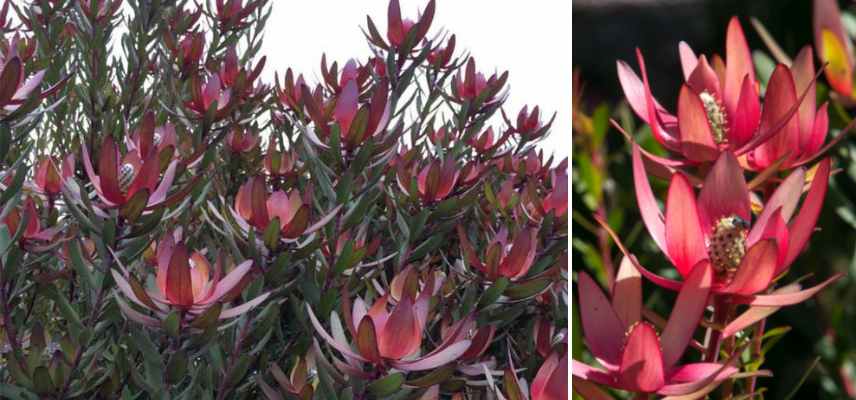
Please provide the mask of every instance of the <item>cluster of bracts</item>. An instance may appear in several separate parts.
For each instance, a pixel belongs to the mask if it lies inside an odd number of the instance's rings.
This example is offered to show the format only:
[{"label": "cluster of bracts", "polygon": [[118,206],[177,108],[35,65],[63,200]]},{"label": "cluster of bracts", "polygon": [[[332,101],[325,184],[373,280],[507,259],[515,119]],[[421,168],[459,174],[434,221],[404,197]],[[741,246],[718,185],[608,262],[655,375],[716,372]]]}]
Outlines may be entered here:
[{"label": "cluster of bracts", "polygon": [[[185,398],[441,398],[568,399],[567,278],[567,160],[558,163],[535,148],[553,124],[537,108],[524,107],[513,120],[503,111],[507,73],[485,76],[471,57],[456,51],[456,36],[431,30],[435,4],[431,0],[415,20],[402,18],[397,0],[391,0],[385,37],[369,17],[364,33],[372,53],[368,59],[321,63],[320,83],[288,70],[271,85],[262,81],[265,58],[256,56],[272,4],[264,0],[217,0],[208,4],[123,0],[37,0],[4,3],[0,19],[3,35],[0,53],[0,296],[3,393],[22,398],[114,397]],[[278,38],[285,53],[291,38]]]},{"label": "cluster of bracts", "polygon": [[[762,91],[742,27],[735,16],[728,24],[724,57],[698,55],[683,41],[678,49],[684,76],[674,115],[653,97],[642,53],[636,50],[641,78],[624,60],[617,63],[618,77],[630,108],[646,123],[657,142],[672,156],[664,157],[642,149],[618,123],[612,123],[631,143],[634,187],[639,210],[650,237],[676,271],[677,280],[664,277],[643,266],[605,222],[601,222],[624,254],[617,272],[607,275],[608,296],[585,271],[578,274],[579,307],[585,342],[596,365],[573,360],[573,389],[586,398],[611,398],[604,388],[685,399],[703,398],[718,389],[724,398],[753,397],[762,392],[756,381],[771,374],[760,367],[766,318],[781,308],[804,302],[842,276],[834,275],[811,287],[786,277],[790,267],[809,244],[826,196],[833,161],[823,154],[849,131],[850,126],[830,140],[827,104],[816,107],[816,81],[823,66],[832,89],[852,99],[852,55],[844,40],[841,18],[834,1],[815,1],[815,19],[819,64],[815,65],[811,45],[776,66]],[[641,278],[677,294],[670,316],[662,317],[644,307]],[[669,181],[660,207],[648,175]]]}]

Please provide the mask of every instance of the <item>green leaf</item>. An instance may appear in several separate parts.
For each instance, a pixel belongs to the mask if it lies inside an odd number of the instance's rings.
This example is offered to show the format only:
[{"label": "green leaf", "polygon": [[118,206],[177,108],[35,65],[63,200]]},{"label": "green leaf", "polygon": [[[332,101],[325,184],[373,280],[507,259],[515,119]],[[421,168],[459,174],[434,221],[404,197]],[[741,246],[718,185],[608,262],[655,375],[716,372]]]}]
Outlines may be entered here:
[{"label": "green leaf", "polygon": [[179,314],[177,310],[172,310],[162,322],[162,326],[165,332],[170,336],[174,338],[178,338],[180,331],[180,323],[181,323]]},{"label": "green leaf", "polygon": [[520,300],[529,298],[541,293],[553,282],[553,279],[549,277],[540,277],[521,283],[516,283],[511,285],[505,290],[504,294],[514,300]]},{"label": "green leaf", "polygon": [[319,382],[318,389],[315,393],[315,398],[325,400],[338,400],[338,397],[334,388],[332,380],[327,370],[323,368],[318,368],[318,374]]},{"label": "green leaf", "polygon": [[51,298],[58,307],[60,313],[69,323],[70,332],[73,337],[78,337],[80,334],[83,327],[79,316],[76,310],[68,301],[68,300],[64,294],[58,292],[58,288],[54,286],[50,286],[46,291],[47,296]]},{"label": "green leaf", "polygon": [[38,400],[38,396],[34,394],[23,388],[16,386],[10,384],[0,383],[0,398],[6,398],[12,400]]},{"label": "green leaf", "polygon": [[764,52],[759,50],[752,51],[752,56],[758,77],[761,84],[761,91],[766,92],[767,83],[772,74],[772,73],[776,66],[776,62]]},{"label": "green leaf", "polygon": [[272,250],[276,249],[278,247],[280,238],[280,222],[279,217],[274,217],[264,231],[263,236],[263,240],[266,246],[267,247]]},{"label": "green leaf", "polygon": [[367,386],[368,391],[377,397],[383,397],[391,395],[399,389],[404,382],[404,376],[401,372],[396,372],[374,381]]},{"label": "green leaf", "polygon": [[497,299],[501,296],[508,286],[510,282],[508,278],[504,277],[501,277],[495,281],[493,285],[486,290],[482,295],[479,301],[479,309],[489,306],[495,303]]},{"label": "green leaf", "polygon": [[236,386],[246,374],[255,356],[248,354],[243,354],[233,366],[231,370],[226,378],[227,386],[229,388]]},{"label": "green leaf", "polygon": [[141,189],[135,193],[133,197],[124,205],[121,208],[120,215],[128,221],[132,223],[134,222],[139,218],[146,206],[149,198],[149,193],[148,189]]},{"label": "green leaf", "polygon": [[593,145],[598,149],[602,146],[605,136],[609,129],[609,123],[610,111],[608,105],[602,102],[595,110],[592,115],[593,134],[594,132],[593,141]]},{"label": "green leaf", "polygon": [[96,284],[95,280],[90,272],[90,270],[83,258],[80,243],[78,240],[73,240],[69,246],[71,261],[74,269],[86,284],[90,290],[96,290]]},{"label": "green leaf", "polygon": [[218,320],[220,314],[222,309],[222,303],[218,302],[211,306],[204,312],[195,318],[191,323],[191,327],[197,329],[206,330],[211,327],[215,325]]},{"label": "green leaf", "polygon": [[48,368],[44,366],[41,366],[36,368],[33,374],[34,390],[37,394],[42,395],[47,395],[53,392],[55,389],[52,378],[51,377]]},{"label": "green leaf", "polygon": [[425,375],[418,378],[412,379],[407,381],[407,385],[416,387],[425,388],[444,382],[455,372],[455,365],[446,365],[448,366],[436,369]]},{"label": "green leaf", "polygon": [[166,378],[169,383],[174,384],[182,381],[186,375],[187,367],[187,358],[183,351],[176,351],[171,355],[166,368]]}]

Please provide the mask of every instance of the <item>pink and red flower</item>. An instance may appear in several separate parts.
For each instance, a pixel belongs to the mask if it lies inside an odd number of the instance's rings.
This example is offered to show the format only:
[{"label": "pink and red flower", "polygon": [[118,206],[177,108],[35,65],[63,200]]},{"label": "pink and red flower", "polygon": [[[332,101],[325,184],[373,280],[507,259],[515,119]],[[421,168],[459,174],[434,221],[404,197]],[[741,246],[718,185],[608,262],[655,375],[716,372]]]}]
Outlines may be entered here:
[{"label": "pink and red flower", "polygon": [[778,65],[770,78],[762,110],[759,91],[750,52],[740,24],[735,16],[729,23],[727,36],[725,61],[715,54],[709,61],[704,55],[697,57],[689,46],[682,42],[679,47],[685,82],[680,91],[677,115],[671,114],[652,96],[642,54],[636,51],[642,75],[641,80],[625,62],[619,60],[617,65],[619,80],[632,109],[650,126],[655,137],[666,149],[684,158],[679,160],[665,160],[649,155],[655,161],[673,166],[689,163],[714,162],[722,152],[729,151],[740,157],[747,168],[759,170],[770,166],[780,158],[787,156],[780,168],[789,169],[811,160],[820,152],[828,127],[826,106],[816,109],[814,103],[814,69],[810,48],[803,49],[791,67]]},{"label": "pink and red flower", "polygon": [[[672,177],[667,197],[664,217],[657,205],[648,181],[638,146],[634,146],[633,154],[634,174],[637,198],[644,223],[654,239],[684,279],[700,264],[710,265],[715,272],[712,288],[714,293],[744,296],[752,296],[767,289],[773,281],[786,270],[805,247],[816,223],[826,193],[830,171],[830,160],[826,159],[818,165],[802,207],[797,208],[805,183],[806,171],[800,168],[795,170],[785,179],[762,207],[763,211],[752,221],[750,192],[737,159],[729,152],[722,153],[708,174],[697,198],[688,179],[683,173],[677,172]],[[675,290],[681,289],[682,283],[654,275],[643,268],[644,274],[656,284]],[[809,296],[814,293],[814,289],[805,291]],[[778,305],[793,304],[786,302]]]},{"label": "pink and red flower", "polygon": [[362,363],[369,363],[376,367],[393,368],[404,371],[418,371],[434,369],[456,360],[468,351],[472,342],[459,334],[451,334],[432,351],[421,356],[412,357],[419,353],[428,316],[431,298],[435,295],[441,283],[434,274],[430,274],[421,287],[414,284],[405,285],[405,280],[416,278],[408,269],[400,273],[408,278],[399,278],[400,284],[393,283],[398,289],[390,288],[389,292],[376,299],[370,307],[362,298],[357,298],[350,309],[345,308],[347,327],[355,343],[356,352],[348,345],[344,330],[335,328],[341,325],[335,312],[330,316],[337,321],[331,324],[334,329],[332,335],[325,330],[307,303],[307,311],[316,332],[331,346],[341,353],[345,361],[334,359],[334,364],[343,371],[351,375],[365,379],[372,375],[362,370]]},{"label": "pink and red flower", "polygon": [[[703,396],[710,384],[723,381],[739,370],[728,364],[703,362],[679,365],[706,307],[713,282],[713,270],[709,264],[701,264],[692,270],[679,294],[671,315],[659,335],[654,327],[642,318],[641,278],[626,258],[621,264],[611,298],[606,297],[594,281],[584,271],[578,274],[579,303],[584,339],[590,351],[602,368],[592,366],[573,360],[572,374],[576,378],[622,390],[645,393],[655,393],[665,396],[690,395]],[[559,354],[553,353],[539,371],[533,384],[532,393],[543,393],[551,389],[550,382],[562,368]]]},{"label": "pink and red flower", "polygon": [[149,151],[145,159],[141,158],[141,152],[146,152],[142,146],[139,151],[130,151],[123,156],[112,137],[108,134],[103,140],[98,159],[98,173],[95,172],[87,146],[82,146],[84,166],[90,181],[99,197],[107,208],[121,207],[132,201],[141,201],[148,210],[163,203],[167,198],[167,193],[173,183],[179,161],[172,160],[161,178],[160,158],[157,151]]},{"label": "pink and red flower", "polygon": [[35,185],[41,193],[51,196],[55,196],[61,193],[65,181],[74,174],[75,158],[73,154],[69,154],[63,160],[61,164],[61,168],[57,167],[57,161],[52,157],[45,157],[40,160],[37,165],[34,180]]},{"label": "pink and red flower", "polygon": [[[117,301],[124,314],[130,319],[151,327],[158,327],[172,309],[179,310],[182,314],[182,324],[189,324],[198,316],[217,304],[223,302],[227,295],[235,291],[240,291],[247,275],[252,270],[253,260],[246,260],[223,277],[223,259],[218,259],[213,272],[210,264],[202,252],[191,252],[183,242],[173,234],[167,234],[157,245],[157,269],[154,287],[145,288],[127,271],[111,270],[112,274],[121,293],[134,304],[154,314],[156,318],[142,313],[131,307],[117,295]],[[260,304],[268,297],[269,293],[265,293],[239,306],[223,307],[217,318],[221,320],[240,316]]]}]

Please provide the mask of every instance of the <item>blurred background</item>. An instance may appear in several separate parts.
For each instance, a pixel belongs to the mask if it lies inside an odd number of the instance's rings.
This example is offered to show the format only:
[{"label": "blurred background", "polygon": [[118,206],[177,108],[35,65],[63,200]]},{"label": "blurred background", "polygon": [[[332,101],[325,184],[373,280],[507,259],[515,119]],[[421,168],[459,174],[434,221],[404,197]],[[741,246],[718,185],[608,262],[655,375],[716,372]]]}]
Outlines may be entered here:
[{"label": "blurred background", "polygon": [[[677,45],[682,40],[690,44],[697,54],[724,53],[725,31],[731,15],[739,17],[755,59],[759,77],[766,81],[774,65],[767,49],[750,23],[750,17],[757,18],[791,58],[804,46],[812,44],[811,0],[742,1],[732,0],[575,0],[573,7],[574,102],[573,141],[573,213],[572,264],[575,269],[588,271],[603,280],[604,270],[610,263],[617,264],[617,249],[595,225],[592,215],[599,214],[605,217],[645,265],[666,274],[676,274],[656,248],[642,225],[636,204],[631,175],[630,149],[623,137],[608,125],[609,117],[618,120],[649,150],[665,154],[638,118],[627,108],[617,79],[615,63],[617,59],[625,60],[638,71],[634,50],[638,46],[644,54],[653,92],[667,109],[674,110],[682,78]],[[766,352],[763,367],[772,371],[775,377],[758,380],[767,399],[850,399],[856,385],[856,201],[856,135],[851,134],[832,151],[838,169],[832,180],[816,233],[785,279],[789,282],[812,273],[811,282],[818,282],[838,271],[849,272],[847,276],[815,298],[799,305],[781,310],[768,320],[767,328],[784,327],[779,333],[787,332]],[[675,296],[647,283],[644,289],[647,306],[666,316]],[[835,134],[856,114],[856,110],[830,106],[831,128]],[[574,358],[585,357],[580,338],[581,331],[575,324],[573,346]],[[827,101],[828,95],[824,82],[819,84],[818,102]],[[666,182],[652,179],[658,195],[663,193]],[[854,2],[840,2],[843,11]]]}]

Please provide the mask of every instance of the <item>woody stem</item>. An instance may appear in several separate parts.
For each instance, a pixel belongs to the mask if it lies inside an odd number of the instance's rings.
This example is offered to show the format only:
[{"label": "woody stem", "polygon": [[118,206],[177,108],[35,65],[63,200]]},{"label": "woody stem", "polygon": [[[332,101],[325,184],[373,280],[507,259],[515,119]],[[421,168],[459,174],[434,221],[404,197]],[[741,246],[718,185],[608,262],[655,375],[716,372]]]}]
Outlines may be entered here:
[{"label": "woody stem", "polygon": [[[765,324],[766,320],[763,319],[757,323],[753,338],[752,345],[752,360],[758,360],[762,355],[762,339],[764,334],[765,328]],[[757,377],[754,376],[749,378],[749,394],[754,393]]]},{"label": "woody stem", "polygon": [[713,328],[705,357],[705,362],[716,362],[718,357],[722,340],[721,329],[727,324],[733,313],[733,305],[728,302],[723,296],[715,296],[714,303],[714,314],[711,321],[714,328]]}]

